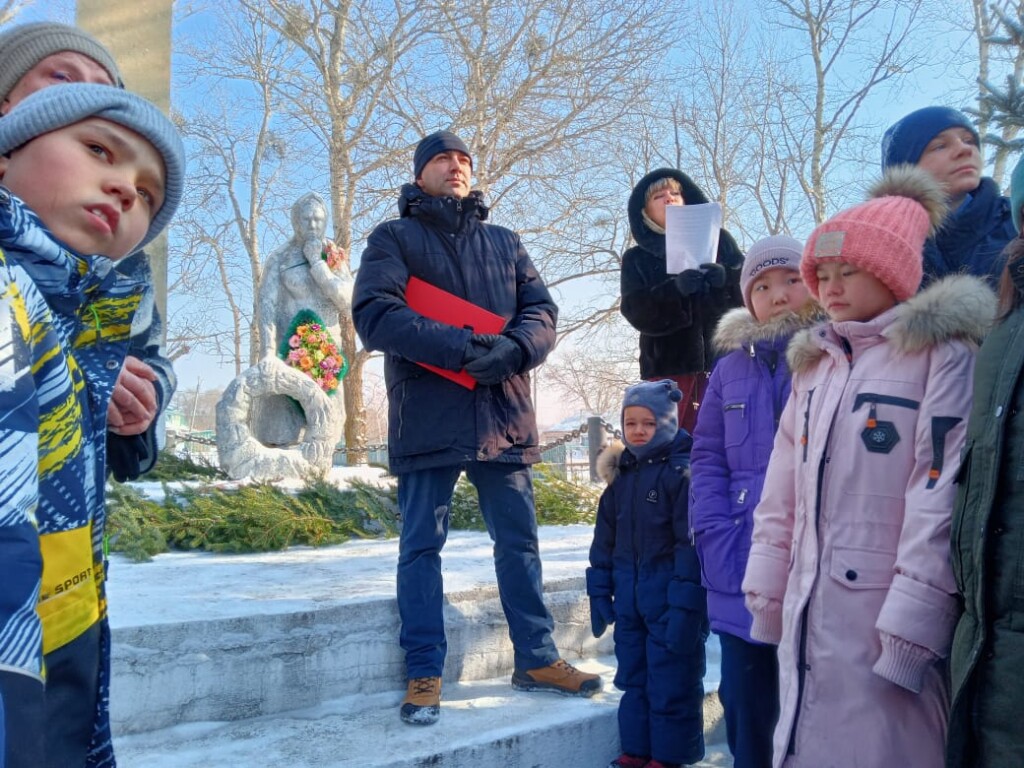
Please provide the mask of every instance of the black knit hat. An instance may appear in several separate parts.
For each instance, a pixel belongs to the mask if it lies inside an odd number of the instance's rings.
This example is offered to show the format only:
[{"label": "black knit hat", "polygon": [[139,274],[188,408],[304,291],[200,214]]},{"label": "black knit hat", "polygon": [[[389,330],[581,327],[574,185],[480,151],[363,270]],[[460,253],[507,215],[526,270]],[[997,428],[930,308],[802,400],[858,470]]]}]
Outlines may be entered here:
[{"label": "black knit hat", "polygon": [[468,148],[462,140],[452,132],[441,130],[426,136],[418,143],[414,156],[414,179],[419,179],[423,169],[430,160],[439,153],[452,150],[460,152],[470,158],[470,163],[472,168],[472,157]]}]

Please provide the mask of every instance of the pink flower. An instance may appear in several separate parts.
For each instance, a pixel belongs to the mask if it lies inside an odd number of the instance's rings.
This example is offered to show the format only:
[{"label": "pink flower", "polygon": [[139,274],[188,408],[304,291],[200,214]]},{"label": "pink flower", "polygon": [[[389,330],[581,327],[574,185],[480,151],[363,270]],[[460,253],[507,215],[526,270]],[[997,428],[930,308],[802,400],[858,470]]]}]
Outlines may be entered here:
[{"label": "pink flower", "polygon": [[291,349],[297,349],[301,344],[302,340],[298,334],[295,334],[290,337],[288,344]]}]

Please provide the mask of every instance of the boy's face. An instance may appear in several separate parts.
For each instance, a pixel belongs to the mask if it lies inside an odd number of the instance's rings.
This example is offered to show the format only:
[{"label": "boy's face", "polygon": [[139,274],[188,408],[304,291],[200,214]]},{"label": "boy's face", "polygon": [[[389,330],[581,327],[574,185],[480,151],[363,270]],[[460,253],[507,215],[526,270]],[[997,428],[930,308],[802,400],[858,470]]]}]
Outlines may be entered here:
[{"label": "boy's face", "polygon": [[623,426],[625,442],[630,446],[642,446],[649,442],[655,435],[657,424],[654,414],[648,408],[641,406],[629,406],[624,409],[623,416]]},{"label": "boy's face", "polygon": [[165,172],[162,157],[146,139],[127,128],[99,118],[90,118],[38,137],[12,152],[10,158],[0,158],[0,175],[5,186],[28,205],[57,238],[79,253],[102,255],[115,260],[129,255],[144,237],[164,200]]},{"label": "boy's face", "polygon": [[763,273],[756,278],[752,284],[750,292],[751,311],[758,322],[763,323],[788,312],[798,312],[810,300],[810,295],[799,273],[794,270],[776,268]]},{"label": "boy's face", "polygon": [[104,85],[114,85],[110,75],[102,66],[92,59],[80,53],[71,51],[61,51],[44,58],[23,75],[0,105],[0,114],[5,114],[27,96],[46,87],[67,83],[92,83]]},{"label": "boy's face", "polygon": [[818,290],[820,303],[824,308],[831,319],[838,322],[845,321],[867,321],[896,305],[897,301],[891,290],[880,280],[871,273],[846,262],[826,262],[817,265],[816,272],[819,283]]}]

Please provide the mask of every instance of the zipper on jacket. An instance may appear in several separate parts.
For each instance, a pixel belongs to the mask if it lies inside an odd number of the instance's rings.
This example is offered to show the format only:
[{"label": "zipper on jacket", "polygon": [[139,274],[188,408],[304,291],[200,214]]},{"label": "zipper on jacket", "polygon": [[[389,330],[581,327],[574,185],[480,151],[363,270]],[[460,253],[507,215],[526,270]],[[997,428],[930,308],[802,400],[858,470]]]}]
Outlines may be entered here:
[{"label": "zipper on jacket", "polygon": [[741,417],[745,417],[745,411],[746,403],[731,403],[725,405],[723,409],[724,412],[727,412],[735,410],[739,410],[741,413]]},{"label": "zipper on jacket", "polygon": [[802,447],[802,459],[805,464],[808,457],[809,427],[809,421],[811,405],[814,391],[813,388],[808,391],[806,408],[804,414],[803,430],[800,440]]},{"label": "zipper on jacket", "polygon": [[846,359],[852,368],[853,362],[853,350],[851,345],[849,341],[846,337],[840,337],[840,342]]},{"label": "zipper on jacket", "polygon": [[798,693],[794,718],[790,733],[787,751],[787,755],[794,755],[796,751],[796,734],[805,686],[806,672],[810,670],[810,666],[806,662],[807,628],[809,609],[809,600],[802,613],[801,631],[798,655]]},{"label": "zipper on jacket", "polygon": [[[832,431],[835,423],[834,415],[824,442],[824,451],[819,461],[816,480],[815,507],[815,529],[819,544],[819,558],[807,601],[802,611],[801,629],[797,668],[798,674],[798,693],[794,718],[790,733],[787,754],[795,754],[796,734],[806,682],[806,674],[811,668],[806,659],[807,639],[810,607],[821,572],[820,544],[821,538],[819,530],[823,491],[823,483],[831,442]],[[804,450],[804,459],[806,462],[807,447],[805,443]],[[807,431],[807,417],[805,413],[805,436]],[[814,389],[809,391],[809,402]],[[809,414],[809,405],[806,413]]]}]

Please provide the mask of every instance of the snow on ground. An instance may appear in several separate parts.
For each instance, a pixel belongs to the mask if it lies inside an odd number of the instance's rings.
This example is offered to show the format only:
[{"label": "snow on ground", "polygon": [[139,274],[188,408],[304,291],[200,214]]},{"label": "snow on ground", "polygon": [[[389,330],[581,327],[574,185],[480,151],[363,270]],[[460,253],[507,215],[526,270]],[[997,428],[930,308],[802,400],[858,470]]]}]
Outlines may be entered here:
[{"label": "snow on ground", "polygon": [[[394,597],[398,539],[355,540],[329,547],[293,547],[281,552],[236,555],[199,552],[174,552],[158,555],[149,563],[134,563],[115,553],[111,558],[108,586],[111,622],[114,628],[207,619],[221,619],[261,613],[281,613],[310,610],[320,607]],[[443,570],[446,592],[456,592],[494,583],[492,545],[486,533],[452,531],[443,553]],[[590,525],[541,527],[540,540],[545,581],[582,577],[592,534]]]},{"label": "snow on ground", "polygon": [[[334,467],[327,473],[327,478],[339,486],[345,486],[352,480],[360,480],[366,483],[384,485],[394,482],[394,478],[383,469],[378,467],[361,466],[357,467]],[[222,490],[230,490],[256,482],[247,478],[242,480],[192,481],[172,482],[166,483],[169,488],[189,488],[204,487]],[[127,486],[156,502],[161,502],[164,497],[164,486],[162,482],[144,481],[127,483]],[[283,478],[271,481],[278,489],[298,491],[305,484],[302,480],[291,478]]]},{"label": "snow on ground", "polygon": [[[310,610],[329,606],[394,597],[398,544],[397,539],[355,540],[323,548],[295,547],[279,552],[231,555],[199,552],[174,552],[158,555],[149,563],[134,563],[115,553],[110,560],[108,591],[111,624],[115,628]],[[456,592],[494,583],[492,545],[486,533],[452,531],[442,557],[446,592]],[[541,527],[538,537],[546,582],[583,577],[593,530],[588,525]],[[360,468],[335,470],[331,478],[342,484],[354,476],[370,482],[385,481],[382,469]],[[717,637],[709,641],[706,689],[716,691],[720,675]],[[719,745],[710,748],[704,766],[731,766],[727,749]],[[327,717],[338,702],[327,702],[313,711],[293,714],[298,719]],[[132,486],[155,500],[163,495],[158,483],[136,483]],[[215,741],[205,743],[207,764],[217,764]],[[268,729],[279,739],[281,729],[291,728],[284,719]],[[401,697],[401,692],[382,694],[392,708]],[[585,700],[567,700],[568,709],[587,705]],[[609,684],[612,669],[594,669],[605,674]],[[237,728],[245,725],[221,724],[218,728]],[[181,727],[203,729],[200,723]],[[128,749],[131,736],[121,742]],[[595,659],[580,666],[599,664]],[[292,480],[293,488],[302,484]]]}]

